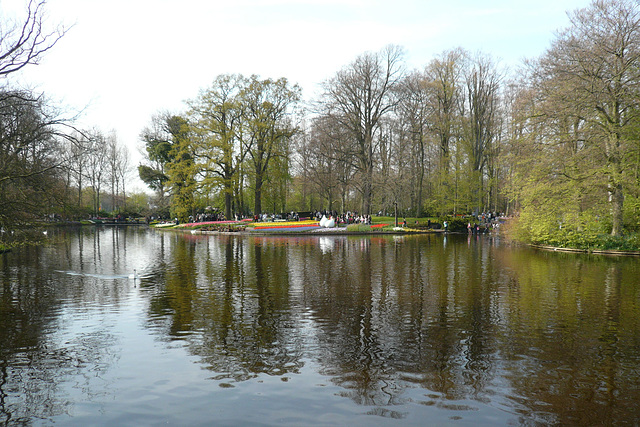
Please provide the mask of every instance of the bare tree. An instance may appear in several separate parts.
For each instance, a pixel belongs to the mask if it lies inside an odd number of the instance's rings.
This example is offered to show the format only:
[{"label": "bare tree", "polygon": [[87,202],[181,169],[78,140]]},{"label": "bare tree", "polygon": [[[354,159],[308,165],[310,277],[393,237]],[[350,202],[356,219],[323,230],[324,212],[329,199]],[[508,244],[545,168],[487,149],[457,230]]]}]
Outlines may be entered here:
[{"label": "bare tree", "polygon": [[466,56],[462,48],[444,52],[429,62],[423,71],[413,71],[402,81],[400,103],[397,110],[398,118],[406,128],[403,132],[407,152],[411,153],[411,161],[407,165],[414,169],[409,179],[416,181],[411,187],[412,199],[411,203],[412,209],[419,217],[422,213],[426,176],[431,203],[435,203],[443,208],[452,196],[449,190],[451,154],[452,144],[460,132],[460,117],[463,98],[463,72]]},{"label": "bare tree", "polygon": [[471,201],[477,209],[481,209],[483,197],[483,175],[489,153],[494,143],[499,136],[500,126],[500,106],[501,74],[490,57],[479,54],[469,62],[469,66],[465,70],[465,89],[466,101],[463,105],[463,144],[467,152],[471,175],[470,190]]},{"label": "bare tree", "polygon": [[116,164],[116,168],[115,172],[118,177],[118,181],[120,184],[121,191],[122,209],[126,211],[127,207],[126,205],[127,199],[126,183],[131,174],[132,170],[128,148],[124,145],[119,145],[119,159]]},{"label": "bare tree", "polygon": [[431,131],[437,138],[443,169],[448,170],[448,159],[451,142],[455,134],[463,92],[461,85],[466,54],[462,49],[455,49],[443,53],[428,64],[425,71],[427,90],[430,103],[429,119]]},{"label": "bare tree", "polygon": [[107,146],[106,151],[108,167],[108,178],[111,189],[111,204],[113,212],[124,210],[124,204],[126,199],[125,186],[125,179],[129,166],[129,157],[127,152],[127,148],[120,143],[115,132],[113,130],[106,139]]},{"label": "bare tree", "polygon": [[56,44],[67,31],[62,27],[50,31],[46,29],[43,21],[45,0],[37,1],[29,0],[27,7],[27,14],[21,21],[5,22],[0,25],[0,77],[6,77],[30,64],[37,64],[44,54]]},{"label": "bare tree", "polygon": [[390,116],[382,120],[378,140],[379,152],[377,159],[379,166],[374,177],[378,191],[376,193],[376,200],[380,200],[380,206],[382,210],[395,210],[399,208],[406,213],[407,209],[411,208],[415,209],[417,187],[420,183],[420,179],[424,176],[420,164],[421,156],[419,152],[421,145],[416,139],[420,136],[413,134],[410,126],[406,120],[400,120],[395,116]]},{"label": "bare tree", "polygon": [[341,142],[340,128],[333,126],[335,123],[325,116],[318,116],[312,122],[309,132],[307,161],[305,165],[305,173],[310,179],[310,189],[314,190],[327,203],[320,206],[331,211],[335,209],[334,203],[340,198],[343,210],[346,202],[346,186],[348,178],[343,177],[345,171],[353,170],[350,164],[345,167],[343,158],[339,156],[340,152],[334,148]]},{"label": "bare tree", "polygon": [[108,160],[107,151],[108,151],[107,138],[99,130],[94,129],[89,136],[87,151],[84,153],[87,157],[86,171],[89,182],[92,189],[92,206],[94,215],[98,215],[101,210],[101,190],[108,172]]},{"label": "bare tree", "polygon": [[409,154],[411,170],[410,178],[415,181],[410,190],[412,194],[412,208],[417,216],[422,216],[424,183],[427,166],[427,152],[426,145],[431,123],[430,114],[432,110],[428,89],[428,77],[423,73],[415,71],[406,76],[399,90],[402,92],[397,110],[397,116],[398,126],[403,127],[401,139],[405,140],[403,152]]},{"label": "bare tree", "polygon": [[89,136],[82,132],[74,132],[71,137],[75,143],[69,145],[67,148],[68,155],[65,163],[71,180],[76,187],[77,191],[77,206],[82,207],[82,193],[84,181],[86,177],[86,167],[88,160],[87,152],[88,152],[90,144]]},{"label": "bare tree", "polygon": [[338,145],[336,149],[349,151],[354,156],[361,180],[362,210],[364,214],[370,214],[373,190],[373,180],[375,157],[377,153],[376,134],[380,129],[380,120],[392,111],[396,103],[394,90],[403,77],[402,50],[396,46],[389,46],[377,53],[368,52],[358,57],[355,61],[338,72],[335,76],[324,83],[323,108],[328,116],[345,129],[349,139]]},{"label": "bare tree", "polygon": [[59,168],[62,161],[59,151],[59,143],[52,125],[44,110],[43,102],[34,102],[28,98],[29,94],[23,94],[19,92],[0,92],[0,225],[32,220],[49,208],[46,203],[38,204],[38,198],[49,200],[55,195],[51,189],[62,176]]},{"label": "bare tree", "polygon": [[[54,189],[63,182],[64,178],[60,168],[67,158],[61,154],[60,145],[68,137],[59,128],[64,122],[59,116],[47,103],[45,98],[24,90],[12,90],[7,83],[7,77],[28,65],[38,63],[45,53],[55,45],[66,32],[63,28],[47,32],[44,23],[44,1],[28,1],[26,16],[19,20],[0,22],[0,78],[5,79],[1,85],[0,94],[0,204],[0,222],[5,224],[32,220],[52,207],[58,194]],[[43,203],[35,203],[39,198]]]}]

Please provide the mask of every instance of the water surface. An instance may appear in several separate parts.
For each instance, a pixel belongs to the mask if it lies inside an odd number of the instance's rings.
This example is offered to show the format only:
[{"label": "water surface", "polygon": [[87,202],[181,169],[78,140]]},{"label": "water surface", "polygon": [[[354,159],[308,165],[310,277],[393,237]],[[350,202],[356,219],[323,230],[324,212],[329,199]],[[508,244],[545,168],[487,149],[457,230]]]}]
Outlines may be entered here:
[{"label": "water surface", "polygon": [[56,243],[0,255],[0,424],[5,425],[398,425],[638,425],[640,418],[640,263],[638,259],[541,252],[512,246],[486,236],[321,236],[299,237],[205,236],[152,231],[144,227],[106,227],[61,231],[51,237]]}]

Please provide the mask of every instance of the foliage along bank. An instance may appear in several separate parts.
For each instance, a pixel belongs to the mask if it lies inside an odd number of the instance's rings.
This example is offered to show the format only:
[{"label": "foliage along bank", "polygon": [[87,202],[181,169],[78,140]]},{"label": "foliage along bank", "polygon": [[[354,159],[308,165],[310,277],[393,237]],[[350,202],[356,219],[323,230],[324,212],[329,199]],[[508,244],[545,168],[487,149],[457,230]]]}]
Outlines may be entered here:
[{"label": "foliage along bank", "polygon": [[[158,115],[142,133],[148,157],[138,170],[140,176],[157,194],[152,209],[185,221],[208,208],[221,210],[228,219],[237,214],[322,210],[409,215],[419,217],[494,212],[517,213],[512,229],[513,236],[527,242],[580,246],[607,245],[633,246],[640,221],[640,23],[638,3],[631,0],[597,0],[587,7],[570,13],[571,25],[560,31],[541,57],[530,60],[512,76],[489,55],[454,48],[428,59],[423,69],[407,70],[400,46],[387,46],[379,51],[363,53],[323,82],[320,96],[312,102],[313,114],[304,113],[300,88],[284,79],[264,79],[257,76],[222,75],[189,102],[184,113]],[[120,152],[113,136],[75,128],[38,94],[13,88],[3,79],[0,102],[0,227],[13,227],[52,215],[77,217],[88,214],[84,204],[89,197],[91,214],[98,215],[109,198],[114,210],[126,210],[126,153]],[[0,76],[4,77],[37,60],[64,35],[64,31],[28,33],[23,41],[19,26],[5,28],[3,49],[28,46],[14,55],[0,55]],[[25,18],[24,29],[41,20],[43,2]]]},{"label": "foliage along bank", "polygon": [[[206,206],[219,207],[229,219],[234,214],[320,210],[398,213],[417,217],[497,212],[517,215],[511,229],[513,237],[528,242],[575,246],[633,246],[640,221],[640,21],[637,3],[629,0],[597,0],[587,7],[570,13],[571,25],[560,31],[549,48],[538,58],[529,61],[512,77],[488,55],[452,49],[434,57],[422,70],[406,71],[401,48],[394,46],[362,54],[322,84],[323,92],[314,102],[314,115],[299,116],[299,94],[283,80],[261,80],[255,76],[221,75],[192,102],[184,115],[162,117],[143,133],[150,162],[140,167],[141,176],[171,208],[171,213],[183,221]],[[284,103],[277,109],[276,82],[283,82]],[[172,129],[171,122],[180,121],[181,127]]]}]

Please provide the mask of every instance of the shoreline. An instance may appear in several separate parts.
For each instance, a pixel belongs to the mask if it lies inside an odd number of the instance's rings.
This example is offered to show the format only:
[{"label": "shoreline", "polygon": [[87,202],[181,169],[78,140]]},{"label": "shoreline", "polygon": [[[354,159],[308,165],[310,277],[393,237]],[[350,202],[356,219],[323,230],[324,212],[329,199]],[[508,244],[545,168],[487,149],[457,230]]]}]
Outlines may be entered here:
[{"label": "shoreline", "polygon": [[604,255],[627,256],[640,256],[640,251],[609,250],[587,249],[567,248],[544,245],[530,244],[528,246],[533,248],[551,252],[578,253],[587,254]]},{"label": "shoreline", "polygon": [[[280,237],[287,236],[295,237],[306,236],[326,236],[333,235],[338,236],[351,235],[355,236],[378,235],[392,235],[396,236],[401,235],[436,234],[443,235],[447,234],[456,235],[465,235],[469,233],[435,230],[429,230],[385,231],[346,231],[348,230],[328,231],[333,229],[326,229],[317,231],[291,232],[284,232],[274,231],[270,232],[250,231],[237,231],[195,230],[168,228],[156,228],[160,230],[175,231],[189,234],[198,235],[217,235],[268,236],[276,236]],[[640,251],[609,250],[587,249],[567,248],[544,245],[525,244],[532,248],[552,252],[557,252],[587,254],[617,256],[633,256],[640,257]],[[496,237],[491,234],[487,234],[486,237]]]},{"label": "shoreline", "polygon": [[[443,234],[446,232],[439,230],[430,230],[384,231],[349,231],[345,230],[333,231],[335,229],[323,229],[311,231],[289,231],[285,232],[279,231],[228,231],[206,230],[183,230],[174,228],[156,228],[164,231],[176,231],[188,234],[197,235],[231,235],[254,236],[318,236],[322,236],[333,235],[337,236],[352,235],[396,235],[419,234]],[[447,232],[447,234],[462,234],[460,233]],[[156,227],[149,227],[155,229]]]},{"label": "shoreline", "polygon": [[[320,229],[312,231],[289,231],[285,232],[279,231],[229,231],[209,230],[169,228],[158,227],[139,222],[137,223],[100,223],[84,224],[74,223],[56,224],[56,226],[66,225],[79,226],[101,226],[105,225],[114,226],[124,226],[131,225],[146,226],[154,230],[173,231],[185,234],[200,235],[233,235],[266,237],[271,236],[284,237],[289,236],[293,237],[326,236],[374,236],[387,235],[391,236],[412,235],[428,234],[441,235],[465,235],[469,233],[428,229],[430,230],[418,230],[414,229],[402,230],[392,230],[348,231],[345,229]],[[552,252],[556,252],[599,255],[640,257],[640,251],[619,250],[613,249],[606,250],[598,249],[585,249],[558,247],[548,245],[532,244],[524,244],[534,249]],[[14,249],[10,246],[0,247],[0,254],[9,253]],[[496,237],[494,234],[488,233],[486,237]]]}]

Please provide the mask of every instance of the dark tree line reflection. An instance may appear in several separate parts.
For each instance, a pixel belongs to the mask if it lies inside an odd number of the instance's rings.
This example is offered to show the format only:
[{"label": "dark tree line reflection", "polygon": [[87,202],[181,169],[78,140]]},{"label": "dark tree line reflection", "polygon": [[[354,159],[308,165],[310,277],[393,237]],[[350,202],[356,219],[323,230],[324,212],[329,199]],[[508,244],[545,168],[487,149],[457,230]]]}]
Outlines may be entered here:
[{"label": "dark tree line reflection", "polygon": [[[500,245],[488,239],[449,237],[449,243],[436,236],[396,237],[291,237],[181,236],[174,239],[165,277],[153,289],[150,319],[164,319],[168,338],[188,340],[190,349],[212,373],[212,377],[226,386],[264,373],[284,376],[298,372],[307,358],[315,361],[330,380],[343,389],[342,395],[362,405],[385,408],[384,416],[403,417],[402,406],[408,402],[471,411],[477,408],[467,402],[490,403],[520,415],[522,421],[578,424],[629,420],[640,407],[640,378],[637,371],[640,330],[638,299],[638,264],[633,260],[542,253]],[[417,387],[425,391],[417,397],[406,392]]]},{"label": "dark tree line reflection", "polygon": [[151,280],[162,284],[148,288],[151,293],[150,316],[151,322],[163,327],[170,339],[188,339],[190,352],[200,356],[214,378],[226,381],[242,381],[263,373],[278,375],[298,371],[302,352],[294,312],[291,308],[285,247],[273,248],[266,244],[247,245],[242,239],[223,237],[219,239],[193,241],[179,236],[171,247],[172,262],[163,271],[161,280]]},{"label": "dark tree line reflection", "polygon": [[[640,406],[640,263],[633,259],[550,253],[514,248],[487,238],[460,236],[351,237],[339,236],[283,237],[203,236],[116,230],[73,234],[57,246],[28,250],[18,259],[0,259],[0,423],[9,424],[36,417],[44,418],[67,412],[70,399],[57,390],[60,382],[73,375],[82,377],[88,366],[94,372],[108,371],[118,355],[110,350],[118,339],[99,328],[57,344],[51,335],[61,321],[67,302],[106,306],[120,304],[135,285],[146,303],[146,325],[159,340],[183,344],[222,388],[267,374],[286,381],[301,372],[310,361],[348,398],[380,416],[402,418],[410,404],[472,412],[482,405],[491,405],[514,415],[519,423],[584,424],[619,424],[639,422]],[[104,280],[102,274],[122,274],[141,264],[145,265],[141,281]],[[91,273],[61,278],[59,270]],[[93,389],[88,377],[86,390]]]}]

